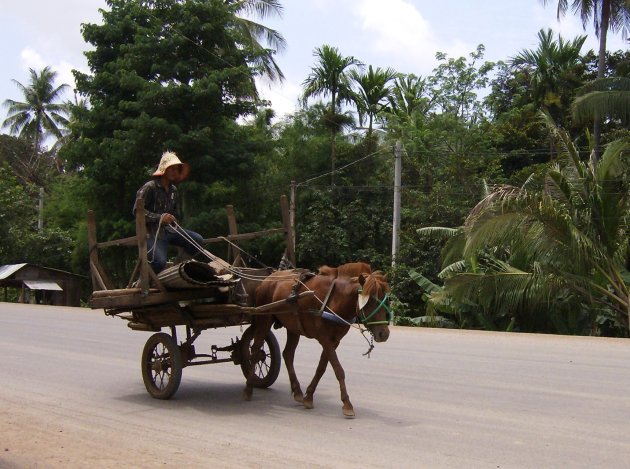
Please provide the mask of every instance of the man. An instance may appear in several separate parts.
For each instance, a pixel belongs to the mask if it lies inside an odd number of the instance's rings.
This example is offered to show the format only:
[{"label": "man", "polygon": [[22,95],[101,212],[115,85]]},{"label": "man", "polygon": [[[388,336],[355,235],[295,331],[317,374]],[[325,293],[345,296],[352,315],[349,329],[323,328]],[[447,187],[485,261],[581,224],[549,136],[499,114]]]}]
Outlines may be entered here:
[{"label": "man", "polygon": [[174,152],[166,151],[162,156],[157,169],[153,174],[152,179],[143,185],[137,192],[136,199],[142,198],[144,202],[145,216],[149,238],[147,243],[148,257],[151,266],[156,274],[163,270],[166,264],[169,245],[182,247],[188,255],[193,256],[199,252],[197,245],[202,245],[203,237],[198,233],[178,227],[177,231],[171,225],[181,218],[181,211],[176,184],[186,179],[190,171],[188,163],[182,163]]}]

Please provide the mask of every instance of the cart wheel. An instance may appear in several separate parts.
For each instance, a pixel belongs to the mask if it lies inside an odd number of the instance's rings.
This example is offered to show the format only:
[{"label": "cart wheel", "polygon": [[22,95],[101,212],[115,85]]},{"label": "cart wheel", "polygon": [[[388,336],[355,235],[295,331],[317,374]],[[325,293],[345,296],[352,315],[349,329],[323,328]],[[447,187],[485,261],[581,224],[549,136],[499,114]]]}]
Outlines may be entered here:
[{"label": "cart wheel", "polygon": [[[272,331],[269,332],[263,343],[261,350],[258,351],[258,359],[255,364],[254,382],[253,385],[258,388],[266,388],[272,385],[276,380],[279,374],[281,366],[281,356],[278,342]],[[250,348],[253,340],[254,332],[253,325],[246,329],[241,338],[241,356],[246,357],[250,356]],[[241,360],[241,367],[243,374],[246,378],[249,376],[250,364],[248,360]]]},{"label": "cart wheel", "polygon": [[142,357],[142,375],[145,386],[149,394],[156,399],[169,399],[177,390],[181,381],[182,371],[182,360],[180,350],[176,342],[170,335],[161,332],[153,335],[148,339],[143,350]]}]

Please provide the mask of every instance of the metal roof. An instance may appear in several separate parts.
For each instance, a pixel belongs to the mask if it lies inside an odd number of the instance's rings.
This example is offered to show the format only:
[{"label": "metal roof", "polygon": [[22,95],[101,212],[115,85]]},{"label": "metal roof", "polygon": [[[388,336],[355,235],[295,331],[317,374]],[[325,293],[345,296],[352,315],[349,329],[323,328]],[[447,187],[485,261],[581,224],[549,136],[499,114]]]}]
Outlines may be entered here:
[{"label": "metal roof", "polygon": [[57,283],[53,281],[43,280],[23,280],[24,284],[31,290],[43,290],[60,291],[64,291]]},{"label": "metal roof", "polygon": [[28,264],[24,263],[20,263],[22,264],[12,264],[0,266],[0,280],[5,279],[13,274]]}]

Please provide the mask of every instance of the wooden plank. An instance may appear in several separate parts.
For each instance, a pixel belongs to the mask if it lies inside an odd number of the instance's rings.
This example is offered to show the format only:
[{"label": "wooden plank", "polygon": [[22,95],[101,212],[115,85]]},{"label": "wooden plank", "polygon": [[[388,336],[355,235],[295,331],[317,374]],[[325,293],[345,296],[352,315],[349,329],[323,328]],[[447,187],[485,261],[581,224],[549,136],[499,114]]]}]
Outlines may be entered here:
[{"label": "wooden plank", "polygon": [[[237,226],[234,212],[232,204],[226,206],[228,221],[229,236],[234,236],[238,234]],[[229,246],[229,252],[233,258],[232,265],[237,266],[244,266],[241,255],[241,252],[235,240],[233,241],[228,237],[232,243]]]},{"label": "wooden plank", "polygon": [[231,242],[249,240],[261,237],[269,236],[277,234],[281,234],[285,233],[285,228],[275,228],[273,229],[263,230],[255,232],[246,233],[242,233],[234,235],[220,236],[221,237],[204,238],[203,240],[204,244],[211,244],[230,241]]},{"label": "wooden plank", "polygon": [[131,237],[101,242],[97,245],[99,249],[110,247],[131,246],[137,246],[137,236]]},{"label": "wooden plank", "polygon": [[144,294],[142,288],[123,290],[132,290],[131,294],[124,294],[113,296],[93,295],[90,302],[92,309],[118,309],[126,311],[147,306],[166,304],[181,301],[196,299],[211,298],[215,293],[214,289],[210,290],[206,289],[163,292],[152,289],[149,294]]},{"label": "wooden plank", "polygon": [[89,256],[91,276],[92,278],[93,289],[104,288],[112,288],[113,284],[105,272],[100,265],[98,253],[98,246],[96,232],[96,220],[94,211],[89,210],[87,214],[88,245],[89,249]]},{"label": "wooden plank", "polygon": [[100,291],[109,289],[106,282],[103,278],[101,273],[97,266],[90,260],[90,270],[92,275],[92,279],[93,287],[94,291]]},{"label": "wooden plank", "polygon": [[138,249],[138,258],[140,263],[139,270],[140,275],[138,284],[142,291],[148,292],[149,288],[149,275],[148,271],[150,267],[148,263],[147,252],[146,223],[144,209],[144,203],[143,199],[139,198],[135,201],[134,209],[136,216],[136,233]]},{"label": "wooden plank", "polygon": [[[229,316],[220,316],[209,318],[194,320],[193,324],[193,328],[202,330],[210,328],[226,327],[246,324],[250,324],[246,320],[244,321],[242,316],[238,315],[231,315]],[[146,331],[151,331],[158,332],[162,327],[179,326],[185,324],[176,318],[172,318],[162,323],[154,323],[138,321],[130,321],[127,326],[133,330]]]},{"label": "wooden plank", "polygon": [[[133,297],[142,294],[141,288],[135,287],[136,288],[113,289],[106,290],[94,291],[91,298],[106,298],[122,296],[126,296]],[[155,289],[151,289],[150,292],[159,292],[159,290]]]},{"label": "wooden plank", "polygon": [[226,303],[228,304],[191,304],[186,307],[194,316],[198,318],[216,315],[235,314],[250,314],[256,311],[254,307],[239,306],[239,305]]}]

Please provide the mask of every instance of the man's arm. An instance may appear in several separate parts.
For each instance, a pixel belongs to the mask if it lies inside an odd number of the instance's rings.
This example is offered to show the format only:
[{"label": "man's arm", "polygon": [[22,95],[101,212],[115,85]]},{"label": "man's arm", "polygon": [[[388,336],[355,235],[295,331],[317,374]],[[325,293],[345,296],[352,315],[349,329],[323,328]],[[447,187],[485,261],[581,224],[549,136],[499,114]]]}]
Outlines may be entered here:
[{"label": "man's arm", "polygon": [[[142,186],[137,192],[136,199],[141,198],[144,202],[145,217],[147,224],[156,223],[160,221],[162,214],[155,212],[155,201],[156,197],[155,190],[155,186],[151,181]],[[135,201],[134,206],[133,213],[135,217]]]}]

